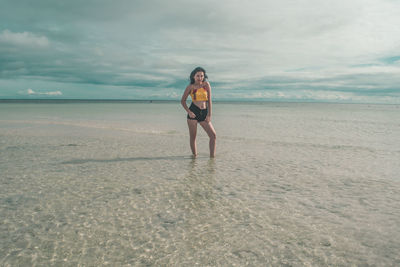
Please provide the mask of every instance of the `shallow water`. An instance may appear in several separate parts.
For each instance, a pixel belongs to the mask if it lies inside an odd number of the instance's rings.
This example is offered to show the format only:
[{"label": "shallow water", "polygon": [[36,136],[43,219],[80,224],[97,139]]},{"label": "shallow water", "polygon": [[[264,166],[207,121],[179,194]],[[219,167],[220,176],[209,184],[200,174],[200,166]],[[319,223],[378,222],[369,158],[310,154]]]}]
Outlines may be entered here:
[{"label": "shallow water", "polygon": [[400,264],[398,252],[400,248],[400,182],[398,161],[400,154],[400,107],[393,105],[355,105],[288,103],[214,104],[213,122],[217,132],[217,158],[208,158],[208,138],[199,126],[198,139],[199,158],[191,159],[184,111],[175,103],[111,103],[21,104],[0,104],[0,265],[57,265],[194,266],[258,266],[268,265],[309,266],[356,265],[395,266]]}]

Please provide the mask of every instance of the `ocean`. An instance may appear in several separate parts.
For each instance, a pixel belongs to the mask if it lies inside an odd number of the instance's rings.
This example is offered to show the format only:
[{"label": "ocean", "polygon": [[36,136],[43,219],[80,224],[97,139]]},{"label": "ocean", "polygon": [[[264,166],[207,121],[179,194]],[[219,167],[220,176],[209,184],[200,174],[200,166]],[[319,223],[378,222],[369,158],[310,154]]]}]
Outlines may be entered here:
[{"label": "ocean", "polygon": [[199,155],[194,160],[191,156],[185,112],[178,102],[146,102],[112,101],[83,102],[81,101],[0,102],[0,266],[271,266],[400,266],[400,105],[305,103],[214,103],[212,122],[217,133],[216,159],[209,159],[208,136],[199,125],[197,143]]}]

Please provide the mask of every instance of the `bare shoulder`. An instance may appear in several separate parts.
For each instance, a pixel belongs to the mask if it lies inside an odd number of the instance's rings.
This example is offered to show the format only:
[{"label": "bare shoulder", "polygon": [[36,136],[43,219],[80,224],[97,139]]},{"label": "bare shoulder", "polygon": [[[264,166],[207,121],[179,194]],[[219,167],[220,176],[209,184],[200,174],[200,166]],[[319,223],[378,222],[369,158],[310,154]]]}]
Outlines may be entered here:
[{"label": "bare shoulder", "polygon": [[207,88],[210,89],[211,89],[211,86],[209,82],[207,80],[205,83]]},{"label": "bare shoulder", "polygon": [[187,85],[187,86],[185,90],[186,91],[187,91],[191,90],[193,85],[191,84]]}]

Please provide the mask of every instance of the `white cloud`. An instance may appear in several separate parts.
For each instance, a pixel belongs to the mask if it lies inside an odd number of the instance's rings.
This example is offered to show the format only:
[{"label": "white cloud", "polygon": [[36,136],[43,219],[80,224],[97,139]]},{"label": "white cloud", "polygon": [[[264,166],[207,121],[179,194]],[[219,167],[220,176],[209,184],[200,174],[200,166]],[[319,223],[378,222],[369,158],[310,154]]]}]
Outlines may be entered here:
[{"label": "white cloud", "polygon": [[316,89],[312,90],[299,90],[271,91],[259,91],[257,92],[251,91],[244,93],[238,91],[239,96],[233,93],[228,93],[220,96],[218,93],[214,93],[214,99],[222,100],[227,99],[246,99],[253,100],[251,99],[263,100],[265,99],[283,101],[312,101],[335,102],[342,102],[365,103],[385,103],[400,104],[400,98],[396,96],[375,96],[363,95],[357,94],[353,92],[343,92],[324,90],[320,90]]},{"label": "white cloud", "polygon": [[34,95],[39,95],[54,96],[58,96],[62,95],[62,92],[60,91],[43,92],[37,92],[33,90],[30,88],[25,91],[19,93],[21,94]]},{"label": "white cloud", "polygon": [[[373,0],[355,0],[351,1],[339,0],[300,0],[296,1],[286,0],[279,1],[265,0],[257,0],[246,2],[235,0],[206,3],[195,9],[189,9],[183,14],[176,8],[182,1],[168,1],[168,6],[162,6],[155,17],[143,17],[144,24],[126,23],[126,25],[142,25],[149,27],[162,21],[164,26],[149,32],[155,43],[146,47],[146,62],[154,61],[167,55],[174,59],[182,66],[197,64],[205,67],[212,76],[231,82],[239,82],[244,79],[255,79],[297,68],[314,68],[310,73],[318,73],[327,69],[336,71],[340,70],[351,71],[349,66],[374,62],[380,58],[397,55],[400,48],[400,19],[398,12],[400,6],[399,1]],[[148,64],[157,69],[164,65]],[[362,71],[366,72],[369,67],[364,67]],[[192,13],[199,11],[200,16]],[[177,17],[172,22],[171,17]]]},{"label": "white cloud", "polygon": [[13,45],[24,46],[38,47],[42,48],[50,46],[49,45],[49,41],[47,37],[43,36],[39,36],[29,32],[21,32],[23,33],[16,32],[12,32],[8,30],[3,30],[3,31],[0,35],[0,43],[5,43]]}]

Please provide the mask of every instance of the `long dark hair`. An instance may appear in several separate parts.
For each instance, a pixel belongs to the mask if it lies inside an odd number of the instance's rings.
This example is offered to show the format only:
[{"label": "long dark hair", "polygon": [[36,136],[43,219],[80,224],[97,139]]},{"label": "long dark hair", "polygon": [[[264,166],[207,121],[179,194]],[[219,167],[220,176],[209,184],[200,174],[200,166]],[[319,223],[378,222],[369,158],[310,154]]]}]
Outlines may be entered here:
[{"label": "long dark hair", "polygon": [[190,77],[190,83],[193,84],[195,83],[194,77],[197,72],[203,72],[204,74],[204,80],[203,80],[204,82],[207,78],[208,80],[208,77],[206,73],[205,69],[204,69],[201,67],[197,67],[191,72]]}]

